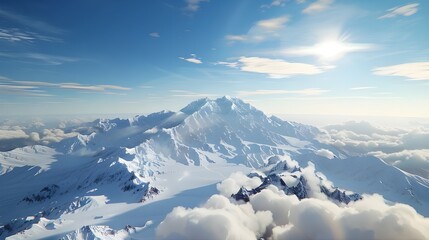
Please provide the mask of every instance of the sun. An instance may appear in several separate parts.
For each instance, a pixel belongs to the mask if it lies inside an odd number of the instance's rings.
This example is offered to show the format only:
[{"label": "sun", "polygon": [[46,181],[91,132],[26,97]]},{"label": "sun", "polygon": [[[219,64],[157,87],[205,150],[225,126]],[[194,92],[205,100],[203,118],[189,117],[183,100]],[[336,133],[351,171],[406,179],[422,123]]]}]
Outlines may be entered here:
[{"label": "sun", "polygon": [[316,55],[322,60],[328,61],[332,61],[336,60],[340,58],[349,51],[347,44],[337,40],[333,40],[335,41],[327,41],[316,44],[313,49],[315,55]]},{"label": "sun", "polygon": [[307,46],[300,46],[289,48],[282,50],[282,53],[286,55],[305,56],[313,56],[317,58],[322,62],[326,63],[330,63],[339,60],[349,53],[356,52],[367,51],[375,48],[375,46],[371,44],[347,42],[347,37],[341,37],[339,38],[331,38],[323,40],[318,42],[313,45]]}]

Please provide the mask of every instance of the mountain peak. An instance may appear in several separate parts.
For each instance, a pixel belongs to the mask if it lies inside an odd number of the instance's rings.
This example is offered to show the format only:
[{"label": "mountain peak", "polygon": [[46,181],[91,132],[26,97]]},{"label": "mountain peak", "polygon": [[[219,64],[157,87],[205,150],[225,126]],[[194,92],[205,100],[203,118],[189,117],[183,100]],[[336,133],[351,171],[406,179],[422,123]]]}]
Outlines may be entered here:
[{"label": "mountain peak", "polygon": [[241,112],[243,111],[247,111],[251,110],[255,111],[256,109],[249,104],[245,103],[241,99],[234,97],[225,96],[215,99],[203,98],[192,102],[182,109],[180,111],[189,115],[201,110],[205,109],[211,111],[228,112],[232,110],[236,110]]}]

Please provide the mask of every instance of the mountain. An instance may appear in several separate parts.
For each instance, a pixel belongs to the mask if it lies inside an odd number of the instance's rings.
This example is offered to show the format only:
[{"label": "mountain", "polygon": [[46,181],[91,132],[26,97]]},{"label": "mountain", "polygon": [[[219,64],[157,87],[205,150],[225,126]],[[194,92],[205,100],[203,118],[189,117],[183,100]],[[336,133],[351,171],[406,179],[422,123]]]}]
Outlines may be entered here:
[{"label": "mountain", "polygon": [[[364,193],[381,193],[388,201],[404,203],[413,207],[422,215],[429,216],[429,180],[402,171],[374,157],[352,157],[332,146],[320,143],[316,140],[320,130],[312,126],[282,120],[274,116],[269,116],[237,98],[223,97],[216,99],[201,99],[191,103],[177,112],[164,111],[128,119],[100,119],[79,125],[83,128],[91,129],[91,133],[79,135],[48,146],[29,146],[6,152],[0,152],[0,192],[5,193],[0,195],[0,237],[25,238],[56,238],[75,239],[79,236],[93,238],[110,231],[112,238],[137,234],[134,228],[140,229],[144,237],[154,237],[154,227],[149,227],[148,222],[156,226],[171,209],[178,205],[192,207],[201,203],[216,191],[215,184],[225,179],[232,173],[239,171],[249,174],[256,170],[262,184],[251,189],[244,187],[234,195],[236,200],[244,200],[254,193],[272,185],[301,199],[311,197],[308,190],[323,194],[333,202],[346,204],[352,201],[358,201]],[[310,176],[310,182],[301,171],[307,166],[311,166],[318,171]],[[289,166],[283,161],[285,157],[296,161],[296,168]],[[314,181],[319,182],[315,188]]]}]

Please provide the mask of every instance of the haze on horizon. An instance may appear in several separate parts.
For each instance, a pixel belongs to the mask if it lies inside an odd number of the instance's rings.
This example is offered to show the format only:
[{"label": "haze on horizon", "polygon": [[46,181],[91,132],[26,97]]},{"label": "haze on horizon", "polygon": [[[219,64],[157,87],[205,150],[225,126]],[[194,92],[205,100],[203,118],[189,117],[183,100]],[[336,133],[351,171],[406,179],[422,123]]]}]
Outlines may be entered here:
[{"label": "haze on horizon", "polygon": [[126,4],[120,2],[88,1],[61,2],[55,1],[31,1],[21,2],[5,0],[0,5],[0,117],[19,115],[34,116],[70,114],[98,114],[149,113],[165,109],[178,110],[195,99],[228,95],[240,98],[269,114],[293,114],[413,117],[429,118],[429,60],[428,3],[424,1],[335,1],[331,0],[303,1],[268,0],[264,1],[191,0],[175,1],[133,1]]}]

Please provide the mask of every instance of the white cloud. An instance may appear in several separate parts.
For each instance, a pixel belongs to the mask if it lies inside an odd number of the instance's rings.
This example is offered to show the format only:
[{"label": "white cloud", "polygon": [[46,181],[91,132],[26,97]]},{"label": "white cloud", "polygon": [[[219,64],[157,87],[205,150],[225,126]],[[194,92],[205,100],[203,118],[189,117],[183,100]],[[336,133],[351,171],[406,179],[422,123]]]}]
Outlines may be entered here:
[{"label": "white cloud", "polygon": [[198,11],[200,7],[200,3],[203,2],[207,2],[210,0],[185,0],[186,4],[187,4],[185,8],[185,10],[192,12],[194,12]]},{"label": "white cloud", "polygon": [[384,15],[379,17],[379,19],[390,18],[396,17],[399,16],[410,16],[414,14],[418,11],[418,8],[419,4],[417,3],[412,3],[414,4],[410,4],[402,6],[398,6],[387,10],[388,13]]},{"label": "white cloud", "polygon": [[0,16],[9,20],[15,23],[16,23],[44,32],[52,33],[56,34],[60,34],[64,32],[63,30],[51,25],[47,23],[36,19],[32,19],[28,17],[14,13],[13,12],[0,9]]},{"label": "white cloud", "polygon": [[156,38],[159,38],[160,36],[161,35],[157,32],[151,32],[153,33],[149,33],[149,36]]},{"label": "white cloud", "polygon": [[23,95],[32,96],[53,96],[50,94],[46,94],[42,88],[54,88],[74,90],[83,91],[88,91],[104,93],[112,93],[108,90],[127,91],[132,89],[121,86],[105,84],[97,85],[86,85],[79,83],[55,83],[35,81],[21,81],[4,78],[0,80],[0,92],[7,94]]},{"label": "white cloud", "polygon": [[[403,204],[396,204],[388,205],[381,195],[363,195],[363,199],[346,205],[338,205],[326,200],[311,198],[300,200],[294,195],[287,195],[273,186],[270,186],[259,193],[252,195],[248,203],[236,202],[220,195],[213,195],[203,206],[190,209],[178,207],[168,214],[155,231],[158,239],[207,239],[208,235],[212,239],[313,239],[429,239],[429,220],[420,215],[410,206]],[[227,185],[236,186],[246,181],[242,175],[236,174],[228,179],[228,183],[223,182],[219,185]],[[224,190],[230,188],[228,186],[224,186]]]},{"label": "white cloud", "polygon": [[281,17],[263,20],[257,22],[256,25],[257,28],[260,28],[267,31],[275,31],[280,29],[284,27],[284,24],[288,22],[289,21],[289,17],[287,16],[281,16]]},{"label": "white cloud", "polygon": [[255,23],[249,30],[247,34],[241,35],[228,35],[224,38],[232,43],[235,42],[242,42],[246,41],[253,42],[259,42],[264,41],[271,38],[279,36],[279,31],[283,29],[290,18],[286,15],[280,17],[261,20]]},{"label": "white cloud", "polygon": [[412,63],[406,63],[402,64],[383,67],[376,68],[372,70],[375,75],[390,76],[399,76],[408,78],[410,80],[429,80],[429,62],[414,62]]},{"label": "white cloud", "polygon": [[399,152],[389,153],[385,153],[381,151],[371,152],[369,154],[376,156],[393,165],[408,172],[419,175],[428,179],[429,177],[429,149],[418,149],[416,150],[404,150]]},{"label": "white cloud", "polygon": [[263,95],[272,95],[291,94],[295,94],[309,96],[315,95],[319,95],[330,91],[317,88],[307,88],[309,89],[295,90],[265,90],[245,91],[238,91],[237,94],[239,96],[244,96]]},{"label": "white cloud", "polygon": [[352,155],[370,155],[378,157],[390,164],[410,173],[419,175],[425,178],[429,178],[429,129],[419,128],[411,130],[397,129],[388,129],[380,127],[376,127],[366,122],[348,122],[340,125],[332,125],[324,127],[326,131],[317,137],[320,142],[332,145]]},{"label": "white cloud", "polygon": [[45,91],[40,90],[33,86],[17,85],[1,84],[0,82],[0,93],[4,94],[13,95],[33,96],[38,97],[47,97],[52,96],[51,94],[47,94],[43,92]]},{"label": "white cloud", "polygon": [[192,56],[188,58],[180,57],[178,58],[192,63],[198,64],[201,64],[202,62],[201,60],[197,58],[195,54],[189,54]]},{"label": "white cloud", "polygon": [[53,42],[60,41],[59,39],[52,37],[45,36],[37,33],[26,31],[25,31],[15,28],[8,29],[4,28],[0,28],[0,39],[1,39],[12,42],[29,42],[40,41]]},{"label": "white cloud", "polygon": [[19,138],[28,138],[28,136],[24,131],[20,129],[16,130],[1,130],[0,128],[0,140],[7,140]]},{"label": "white cloud", "polygon": [[61,129],[44,129],[41,134],[40,141],[44,144],[48,144],[54,142],[58,142],[66,138],[68,138],[73,137],[78,135],[78,133],[74,132],[66,133]]},{"label": "white cloud", "polygon": [[60,56],[52,55],[37,53],[16,53],[4,52],[0,52],[0,57],[10,58],[17,59],[23,59],[27,61],[32,61],[33,63],[51,65],[61,65],[65,63],[70,63],[80,61],[80,59],[71,57]]},{"label": "white cloud", "polygon": [[325,157],[329,159],[333,159],[335,156],[335,154],[329,150],[325,149],[318,149],[320,150],[316,150],[315,153],[320,156]]},{"label": "white cloud", "polygon": [[226,197],[230,197],[233,194],[237,193],[241,187],[245,187],[247,189],[253,189],[257,187],[262,184],[262,182],[260,178],[256,177],[251,178],[247,177],[244,173],[240,172],[236,172],[231,174],[228,178],[222,181],[221,183],[217,184],[217,189],[220,193],[221,194]]},{"label": "white cloud", "polygon": [[187,209],[180,207],[174,208],[160,224],[156,230],[157,239],[256,239],[255,234],[261,236],[265,231],[271,221],[272,223],[272,214],[266,211],[260,211],[255,213],[250,204],[244,204],[238,205],[231,203],[229,199],[220,195],[213,195],[201,208]]},{"label": "white cloud", "polygon": [[239,66],[238,62],[231,62],[219,61],[214,64],[216,65],[223,65],[233,68],[238,68],[238,64]]},{"label": "white cloud", "polygon": [[10,125],[0,125],[0,151],[9,151],[18,147],[31,146],[29,145],[41,144],[46,145],[54,142],[58,142],[66,138],[74,137],[79,134],[76,132],[64,132],[64,130],[59,129],[55,129],[43,128],[44,124],[38,121],[33,122],[24,124],[26,126]]},{"label": "white cloud", "polygon": [[131,88],[120,86],[114,85],[110,85],[106,84],[108,85],[95,85],[102,88],[103,88],[103,90],[111,89],[113,90],[117,90],[126,91],[131,90]]},{"label": "white cloud", "polygon": [[58,87],[61,88],[70,89],[81,90],[85,90],[102,92],[110,89],[115,90],[123,90],[121,91],[132,90],[129,88],[113,85],[84,85],[77,83],[61,83],[63,84],[58,84]]},{"label": "white cloud", "polygon": [[59,56],[50,55],[37,53],[30,53],[26,54],[26,56],[27,58],[43,61],[49,64],[56,65],[60,65],[64,63],[73,62],[79,61],[79,59],[75,58]]},{"label": "white cloud", "polygon": [[317,0],[311,4],[306,8],[303,11],[303,13],[309,14],[313,14],[314,13],[323,11],[327,9],[334,1],[335,0]]},{"label": "white cloud", "polygon": [[239,41],[244,41],[248,40],[248,39],[246,35],[228,35],[224,38],[227,40],[232,42]]},{"label": "white cloud", "polygon": [[40,137],[39,133],[35,132],[31,132],[29,135],[29,138],[33,141],[37,142],[40,141]]},{"label": "white cloud", "polygon": [[356,87],[350,88],[350,90],[355,91],[366,90],[370,89],[374,89],[377,87],[369,86],[364,86],[360,87]]},{"label": "white cloud", "polygon": [[261,8],[266,8],[277,7],[281,7],[285,6],[286,0],[271,0],[273,1],[269,4],[267,4],[261,5]]},{"label": "white cloud", "polygon": [[231,67],[236,67],[245,72],[249,72],[267,74],[271,78],[285,78],[297,75],[310,75],[319,74],[325,71],[327,67],[316,66],[311,64],[288,62],[281,59],[274,59],[255,57],[240,57],[237,62],[229,63],[224,65]]}]

